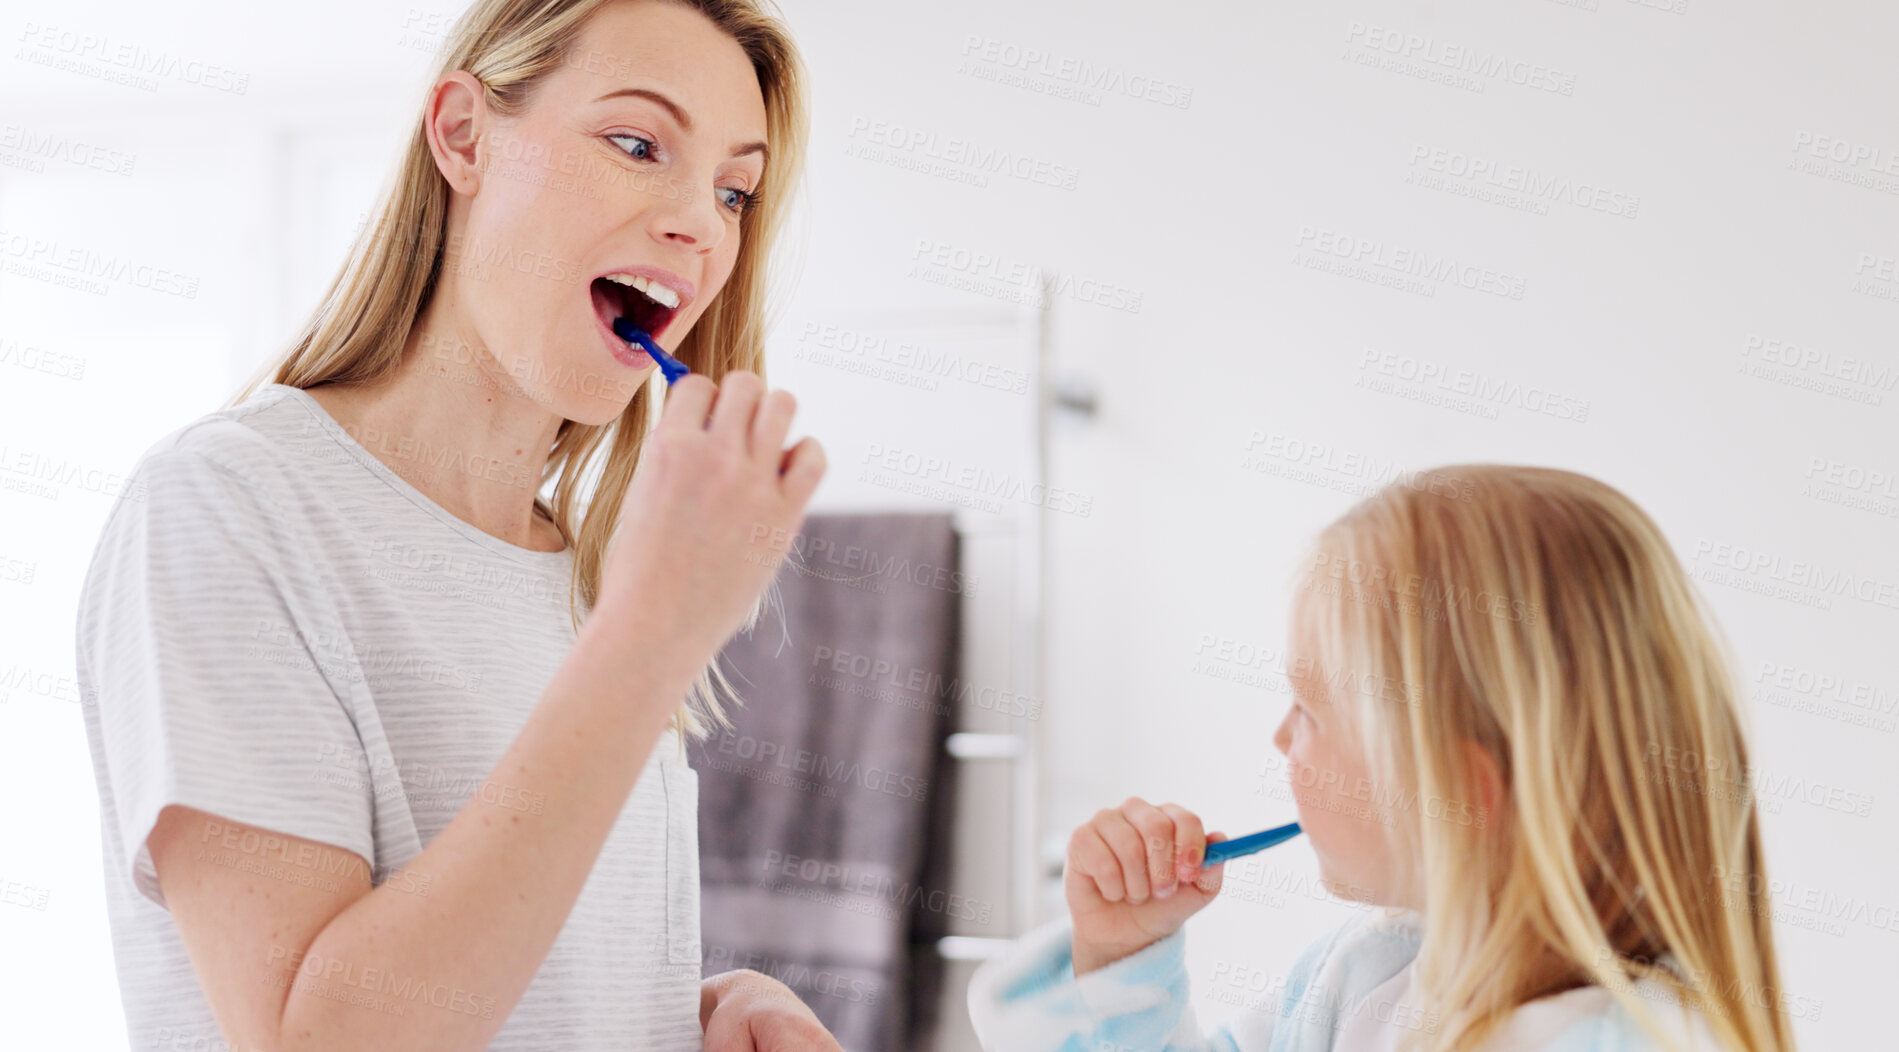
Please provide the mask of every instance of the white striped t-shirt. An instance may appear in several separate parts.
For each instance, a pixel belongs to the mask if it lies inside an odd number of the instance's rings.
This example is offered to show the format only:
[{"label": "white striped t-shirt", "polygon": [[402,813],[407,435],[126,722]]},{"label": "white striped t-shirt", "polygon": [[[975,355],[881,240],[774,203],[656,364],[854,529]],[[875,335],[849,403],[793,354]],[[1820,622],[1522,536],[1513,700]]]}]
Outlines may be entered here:
[{"label": "white striped t-shirt", "polygon": [[[576,639],[568,609],[572,551],[539,552],[503,542],[444,510],[373,455],[420,458],[512,484],[490,465],[466,463],[453,452],[347,431],[302,389],[271,383],[238,406],[210,413],[160,439],[137,462],[99,537],[78,606],[77,671],[100,802],[108,909],[122,998],[133,1050],[227,1049],[160,892],[145,841],[163,807],[176,802],[259,828],[334,846],[309,858],[270,838],[219,837],[199,846],[200,857],[270,881],[333,882],[339,866],[370,867],[373,882],[427,897],[436,875],[401,872],[480,789],[501,805],[531,812],[546,803],[512,787],[484,785]],[[656,746],[559,937],[490,1049],[700,1049],[697,782],[673,734]],[[287,984],[389,1014],[504,1012],[486,991],[457,989],[448,977],[395,975],[353,962],[324,962],[281,946],[255,964],[260,983]]]}]

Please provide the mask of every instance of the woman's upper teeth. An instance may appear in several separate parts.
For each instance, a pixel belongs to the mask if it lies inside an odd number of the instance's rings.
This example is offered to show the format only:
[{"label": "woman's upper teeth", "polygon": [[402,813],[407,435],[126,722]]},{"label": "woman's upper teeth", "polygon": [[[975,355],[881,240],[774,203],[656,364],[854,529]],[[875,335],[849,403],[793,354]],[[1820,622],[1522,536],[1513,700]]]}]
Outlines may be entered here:
[{"label": "woman's upper teeth", "polygon": [[680,298],[676,291],[658,282],[639,275],[632,275],[621,273],[604,275],[606,279],[638,290],[656,302],[668,308],[675,309],[679,306]]}]

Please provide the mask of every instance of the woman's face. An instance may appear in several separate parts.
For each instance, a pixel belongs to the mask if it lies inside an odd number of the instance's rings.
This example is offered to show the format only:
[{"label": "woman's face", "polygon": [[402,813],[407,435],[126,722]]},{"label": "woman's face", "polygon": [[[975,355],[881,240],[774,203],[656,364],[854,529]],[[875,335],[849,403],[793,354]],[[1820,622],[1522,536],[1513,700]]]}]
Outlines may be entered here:
[{"label": "woman's face", "polygon": [[[478,355],[484,350],[509,381],[562,418],[600,424],[617,417],[657,364],[612,334],[612,318],[627,315],[668,351],[675,350],[725,284],[739,255],[741,214],[761,185],[766,167],[766,112],[757,77],[741,46],[697,12],[669,3],[641,0],[608,5],[589,21],[568,60],[538,85],[525,112],[504,121],[487,109],[468,74],[462,104],[473,119],[458,124],[437,114],[457,104],[439,93],[430,117],[448,147],[481,135],[480,165],[445,172],[454,188],[443,282],[454,302],[449,315],[460,339]],[[653,283],[649,295],[606,277],[618,274]]]},{"label": "woman's face", "polygon": [[1328,700],[1331,689],[1319,674],[1292,675],[1293,703],[1274,734],[1274,743],[1286,757],[1290,787],[1298,806],[1300,824],[1320,862],[1322,880],[1330,892],[1340,898],[1390,906],[1412,905],[1413,897],[1402,884],[1401,868],[1393,864],[1387,834],[1395,819],[1392,803],[1402,798],[1369,770],[1341,706]]}]

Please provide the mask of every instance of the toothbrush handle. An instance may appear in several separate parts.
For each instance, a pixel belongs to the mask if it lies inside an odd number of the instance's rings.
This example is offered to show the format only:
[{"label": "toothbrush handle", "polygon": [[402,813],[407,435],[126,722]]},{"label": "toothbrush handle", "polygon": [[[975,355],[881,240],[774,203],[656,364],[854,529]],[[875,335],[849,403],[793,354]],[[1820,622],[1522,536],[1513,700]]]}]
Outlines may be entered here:
[{"label": "toothbrush handle", "polygon": [[1277,845],[1300,834],[1302,830],[1297,821],[1285,825],[1236,839],[1207,845],[1203,868],[1255,853]]}]

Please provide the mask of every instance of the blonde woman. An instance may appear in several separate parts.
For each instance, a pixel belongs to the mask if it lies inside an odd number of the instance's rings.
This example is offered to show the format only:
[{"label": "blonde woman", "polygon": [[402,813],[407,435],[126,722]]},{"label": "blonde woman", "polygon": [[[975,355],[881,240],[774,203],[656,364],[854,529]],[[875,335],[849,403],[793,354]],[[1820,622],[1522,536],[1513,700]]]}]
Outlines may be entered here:
[{"label": "blonde woman", "polygon": [[1204,1036],[1189,1007],[1182,924],[1219,894],[1222,866],[1198,868],[1210,835],[1190,810],[1133,799],[1098,814],[1070,839],[1064,883],[1071,918],[1040,929],[977,975],[969,998],[987,1049],[1503,1052],[1519,1050],[1686,1049],[1785,1052],[1793,1047],[1771,936],[1764,869],[1740,715],[1721,641],[1660,530],[1630,499],[1599,481],[1562,470],[1475,464],[1445,468],[1385,488],[1322,531],[1298,583],[1287,653],[1295,700],[1274,737],[1326,888],[1366,908],[1304,954],[1230,1025]]},{"label": "blonde woman", "polygon": [[[134,1049],[836,1050],[811,1011],[781,984],[749,971],[700,979],[695,781],[680,739],[721,720],[710,663],[725,639],[751,620],[825,466],[814,440],[785,447],[795,403],[761,381],[765,265],[801,164],[807,121],[799,59],[781,24],[750,0],[476,0],[450,35],[395,178],[326,297],[290,351],[229,404],[164,437],[143,456],[99,540],[81,598],[77,641],[89,739],[100,791],[112,939]],[[615,318],[628,317],[689,365],[648,435],[654,360],[613,337]]]}]

